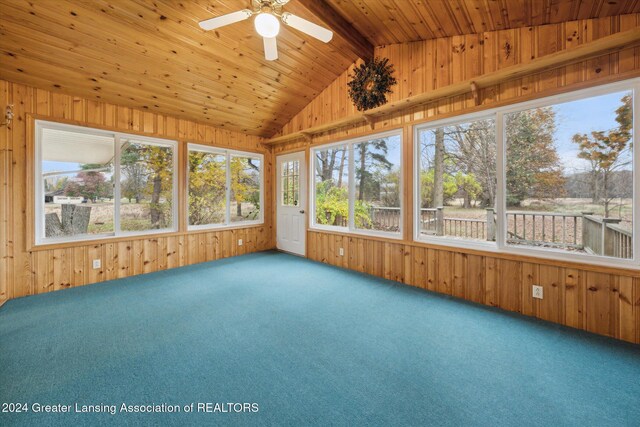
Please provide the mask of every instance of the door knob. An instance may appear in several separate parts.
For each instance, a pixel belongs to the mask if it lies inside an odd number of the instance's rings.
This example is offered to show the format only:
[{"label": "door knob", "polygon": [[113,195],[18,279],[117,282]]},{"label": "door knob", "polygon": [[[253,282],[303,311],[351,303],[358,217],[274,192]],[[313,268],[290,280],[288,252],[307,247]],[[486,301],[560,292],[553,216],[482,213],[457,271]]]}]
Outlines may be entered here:
[{"label": "door knob", "polygon": [[304,214],[305,212],[305,210],[300,210],[299,212],[300,214]]}]

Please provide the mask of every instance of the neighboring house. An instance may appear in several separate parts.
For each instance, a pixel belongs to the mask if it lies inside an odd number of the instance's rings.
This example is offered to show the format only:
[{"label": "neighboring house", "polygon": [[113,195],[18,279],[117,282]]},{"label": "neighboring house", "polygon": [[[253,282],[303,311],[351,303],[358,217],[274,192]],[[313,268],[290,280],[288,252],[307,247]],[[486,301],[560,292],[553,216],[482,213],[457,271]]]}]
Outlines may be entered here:
[{"label": "neighboring house", "polygon": [[45,194],[45,203],[66,204],[79,204],[83,203],[84,199],[83,197],[70,197],[64,195],[64,189],[60,189],[46,193]]},{"label": "neighboring house", "polygon": [[59,190],[52,191],[45,193],[45,203],[54,203],[54,200],[58,197],[64,197],[64,189],[57,189]]}]

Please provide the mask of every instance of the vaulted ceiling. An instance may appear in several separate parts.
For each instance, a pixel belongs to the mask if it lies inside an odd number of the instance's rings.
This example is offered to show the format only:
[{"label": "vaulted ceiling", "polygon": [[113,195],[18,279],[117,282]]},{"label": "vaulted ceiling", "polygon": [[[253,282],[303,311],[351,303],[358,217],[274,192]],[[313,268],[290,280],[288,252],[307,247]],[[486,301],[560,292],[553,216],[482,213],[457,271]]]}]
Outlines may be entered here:
[{"label": "vaulted ceiling", "polygon": [[372,46],[416,40],[640,11],[640,1],[600,0],[291,0],[284,10],[332,28],[336,34],[330,44],[324,44],[284,26],[278,38],[279,60],[270,62],[264,59],[262,40],[255,32],[251,19],[206,33],[196,25],[201,20],[246,8],[250,5],[250,0],[92,0],[0,0],[0,78],[75,95],[187,118],[225,128],[270,137],[360,56],[372,54]]}]

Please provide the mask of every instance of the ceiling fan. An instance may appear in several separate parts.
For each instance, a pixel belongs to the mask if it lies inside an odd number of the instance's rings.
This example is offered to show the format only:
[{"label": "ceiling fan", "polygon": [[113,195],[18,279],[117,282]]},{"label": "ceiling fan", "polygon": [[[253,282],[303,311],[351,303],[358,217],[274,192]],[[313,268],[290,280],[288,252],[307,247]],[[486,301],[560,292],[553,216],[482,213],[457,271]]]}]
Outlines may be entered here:
[{"label": "ceiling fan", "polygon": [[254,16],[254,25],[258,34],[263,37],[265,56],[266,60],[274,60],[278,58],[276,38],[280,29],[280,20],[287,25],[315,38],[327,44],[333,38],[333,32],[321,26],[287,12],[283,12],[283,6],[287,4],[290,0],[252,0],[253,10],[245,9],[209,19],[199,22],[199,26],[206,31],[211,30],[242,21]]}]

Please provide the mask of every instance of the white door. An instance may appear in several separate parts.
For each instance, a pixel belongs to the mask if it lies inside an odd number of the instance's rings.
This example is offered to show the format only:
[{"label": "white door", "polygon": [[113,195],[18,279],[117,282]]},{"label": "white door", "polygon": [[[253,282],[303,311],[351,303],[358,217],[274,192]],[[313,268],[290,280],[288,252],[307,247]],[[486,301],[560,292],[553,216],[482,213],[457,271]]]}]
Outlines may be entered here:
[{"label": "white door", "polygon": [[305,151],[282,155],[277,157],[277,247],[281,250],[304,256],[306,252],[306,215],[307,197]]}]

